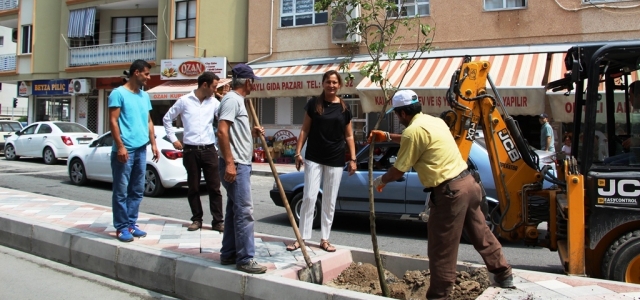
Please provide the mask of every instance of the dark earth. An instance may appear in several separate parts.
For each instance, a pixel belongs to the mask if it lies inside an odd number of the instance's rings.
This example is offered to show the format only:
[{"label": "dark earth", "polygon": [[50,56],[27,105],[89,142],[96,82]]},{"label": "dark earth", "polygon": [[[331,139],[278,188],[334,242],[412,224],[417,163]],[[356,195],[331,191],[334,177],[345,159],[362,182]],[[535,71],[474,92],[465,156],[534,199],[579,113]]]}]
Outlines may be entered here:
[{"label": "dark earth", "polygon": [[[337,278],[327,284],[327,285],[338,288],[346,289],[369,294],[382,295],[376,267],[368,263],[352,263],[349,267],[342,272]],[[414,270],[406,271],[402,278],[398,277],[386,270],[385,271],[386,281],[389,287],[391,298],[398,299],[426,299],[426,293],[429,286],[430,270]],[[469,273],[464,271],[457,272],[457,278],[450,299],[475,299],[485,291],[491,284],[488,272],[486,268],[479,268]]]}]

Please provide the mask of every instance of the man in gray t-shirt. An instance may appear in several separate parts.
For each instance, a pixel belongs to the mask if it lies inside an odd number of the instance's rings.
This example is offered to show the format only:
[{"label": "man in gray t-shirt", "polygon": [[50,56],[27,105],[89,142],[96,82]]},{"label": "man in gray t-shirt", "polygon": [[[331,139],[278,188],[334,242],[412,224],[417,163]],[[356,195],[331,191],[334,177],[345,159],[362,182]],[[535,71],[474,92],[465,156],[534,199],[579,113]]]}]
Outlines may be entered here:
[{"label": "man in gray t-shirt", "polygon": [[244,64],[237,64],[233,69],[232,90],[224,96],[218,110],[218,137],[220,162],[219,169],[221,183],[227,192],[227,202],[223,237],[220,257],[222,265],[235,264],[237,269],[248,273],[265,273],[267,268],[257,263],[253,258],[255,254],[254,235],[253,203],[251,197],[251,185],[250,181],[253,146],[252,138],[264,134],[264,129],[259,127],[250,128],[249,118],[244,102],[244,98],[251,93],[254,79],[259,79],[250,67]]},{"label": "man in gray t-shirt", "polygon": [[541,149],[546,151],[555,152],[555,145],[553,129],[548,122],[548,115],[544,113],[539,116],[539,120],[542,125],[540,136],[540,145]]}]

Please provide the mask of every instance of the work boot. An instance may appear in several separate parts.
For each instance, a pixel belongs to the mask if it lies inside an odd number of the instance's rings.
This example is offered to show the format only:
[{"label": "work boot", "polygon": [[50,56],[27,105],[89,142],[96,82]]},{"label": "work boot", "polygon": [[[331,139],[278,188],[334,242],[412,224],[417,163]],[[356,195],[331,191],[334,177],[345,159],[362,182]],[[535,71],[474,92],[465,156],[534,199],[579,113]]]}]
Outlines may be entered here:
[{"label": "work boot", "polygon": [[244,272],[254,274],[258,274],[265,273],[268,267],[258,264],[254,259],[250,259],[246,264],[236,266],[236,269]]},{"label": "work boot", "polygon": [[496,282],[501,288],[508,289],[514,289],[516,288],[513,282],[513,275],[511,274],[507,275],[509,276],[503,277],[499,277],[497,276],[494,278]]},{"label": "work boot", "polygon": [[220,223],[212,224],[212,230],[222,232],[224,231],[224,223],[222,222],[218,222]]},{"label": "work boot", "polygon": [[188,231],[192,231],[199,230],[202,226],[202,222],[200,221],[193,221],[191,225],[188,226]]}]

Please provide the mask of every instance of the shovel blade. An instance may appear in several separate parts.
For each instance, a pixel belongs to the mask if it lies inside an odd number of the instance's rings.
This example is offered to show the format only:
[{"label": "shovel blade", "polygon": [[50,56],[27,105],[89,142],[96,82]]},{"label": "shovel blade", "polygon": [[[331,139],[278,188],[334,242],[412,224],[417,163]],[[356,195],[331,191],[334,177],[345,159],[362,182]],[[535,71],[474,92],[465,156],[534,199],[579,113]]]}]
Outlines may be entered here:
[{"label": "shovel blade", "polygon": [[300,281],[308,282],[318,284],[322,284],[323,282],[323,275],[322,266],[320,262],[313,263],[311,267],[307,267],[298,271],[298,277]]}]

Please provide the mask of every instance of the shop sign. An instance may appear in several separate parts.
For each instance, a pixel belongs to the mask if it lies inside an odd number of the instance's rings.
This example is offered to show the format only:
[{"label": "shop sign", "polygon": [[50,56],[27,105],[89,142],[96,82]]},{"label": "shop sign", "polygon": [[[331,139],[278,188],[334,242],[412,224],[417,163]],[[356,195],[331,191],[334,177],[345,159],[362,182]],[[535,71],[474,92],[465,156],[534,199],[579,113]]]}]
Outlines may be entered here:
[{"label": "shop sign", "polygon": [[[536,115],[544,112],[544,106],[545,94],[544,90],[541,86],[540,88],[520,89],[498,89],[503,101],[503,104],[508,113],[512,115]],[[432,114],[436,115],[442,112],[450,109],[446,99],[446,89],[430,88],[432,89],[412,89],[417,93],[419,101],[422,105],[424,113]],[[362,107],[364,112],[380,112],[385,102],[381,89],[363,89],[359,91]]]},{"label": "shop sign", "polygon": [[[254,98],[277,97],[306,97],[321,94],[323,90],[322,83],[322,74],[316,74],[312,75],[299,75],[262,77],[262,80],[254,80],[253,87],[251,94],[247,97]],[[357,91],[354,85],[362,78],[359,74],[354,74],[357,79],[345,82],[337,93],[340,94],[356,94]]]},{"label": "shop sign", "polygon": [[[575,93],[571,93],[568,97],[561,93],[550,93],[548,95],[553,121],[558,122],[573,122],[573,116],[575,109]],[[624,92],[614,92],[614,114],[615,122],[620,123],[626,123],[626,115],[627,107],[624,99]],[[605,93],[602,92],[598,94],[601,96],[602,100],[596,103],[596,123],[607,123],[605,104]],[[582,109],[584,114],[584,105]]]},{"label": "shop sign", "polygon": [[175,100],[189,93],[149,93],[151,101],[152,100]]},{"label": "shop sign", "polygon": [[70,81],[66,79],[62,79],[60,80],[36,80],[31,82],[31,91],[32,95],[68,95],[68,86]]},{"label": "shop sign", "polygon": [[227,64],[226,57],[208,57],[210,58],[179,59],[161,60],[161,79],[166,80],[174,80],[195,79],[206,71],[215,73],[219,78],[226,78],[226,66]]},{"label": "shop sign", "polygon": [[32,87],[31,82],[19,81],[17,85],[18,85],[18,96],[26,97],[32,94]]}]

